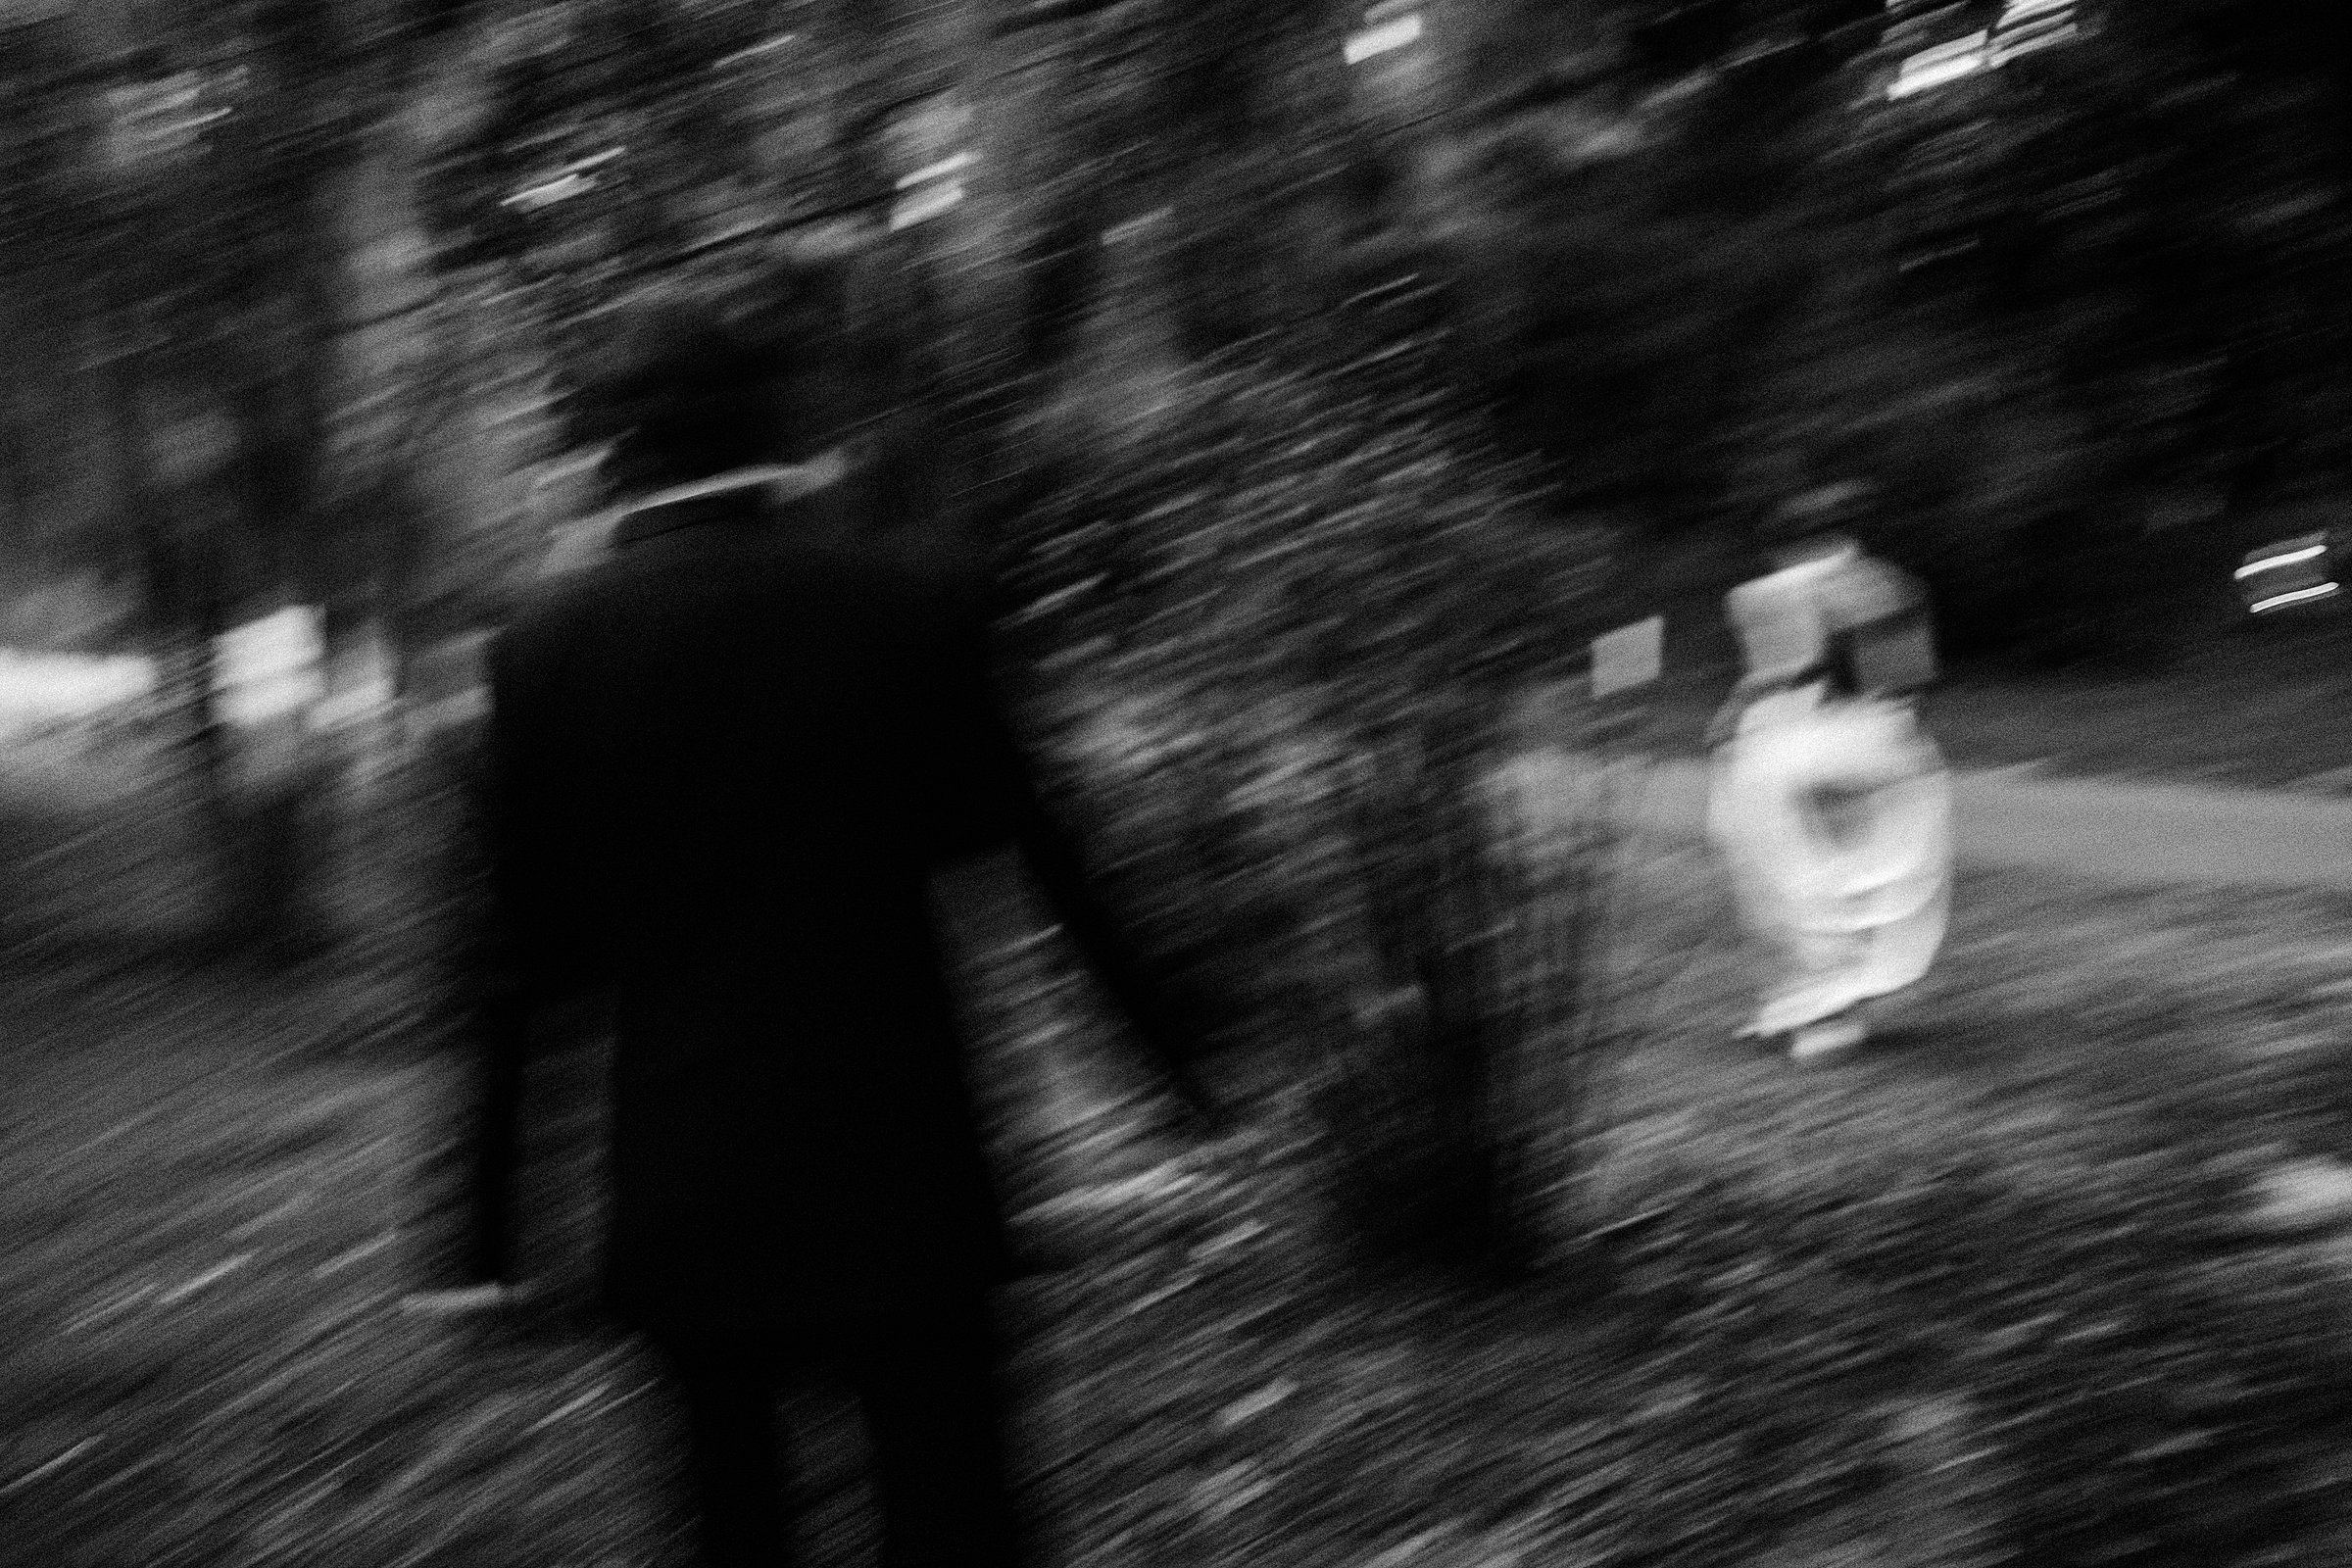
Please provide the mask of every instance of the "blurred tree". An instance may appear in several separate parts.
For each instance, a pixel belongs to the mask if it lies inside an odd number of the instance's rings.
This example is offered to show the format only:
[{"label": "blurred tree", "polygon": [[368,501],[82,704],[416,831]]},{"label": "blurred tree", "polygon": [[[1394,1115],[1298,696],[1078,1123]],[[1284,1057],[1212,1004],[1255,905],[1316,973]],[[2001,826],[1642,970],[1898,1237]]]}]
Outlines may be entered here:
[{"label": "blurred tree", "polygon": [[[1159,428],[1193,431],[1241,365],[1323,377],[1404,422],[1485,407],[1508,449],[1542,455],[1556,509],[1607,502],[1665,526],[1736,528],[1794,485],[1851,470],[1882,483],[1886,546],[1936,576],[1963,638],[2087,647],[2153,620],[2151,593],[2210,569],[2225,524],[2169,522],[2344,479],[2352,253],[2341,162],[2352,95],[2323,9],[2299,0],[1900,4],[1859,0],[1436,0],[1370,7],[1146,0],[856,5],[844,0],[119,0],[71,6],[14,0],[0,41],[0,345],[29,370],[0,396],[0,550],[136,582],[152,626],[190,651],[242,609],[292,597],[327,605],[338,645],[371,619],[409,646],[491,616],[581,496],[552,483],[565,372],[610,304],[651,277],[728,272],[779,294],[823,251],[848,318],[805,377],[808,436],[888,446],[895,514],[1015,540]],[[1925,91],[1911,65],[1983,32],[1985,47]],[[1240,526],[1189,505],[1155,523],[1174,539]],[[1309,616],[1303,594],[1252,614]]]},{"label": "blurred tree", "polygon": [[[336,466],[350,453],[348,410],[397,406],[422,341],[404,320],[424,311],[432,292],[406,190],[416,163],[412,96],[428,99],[440,83],[416,18],[378,0],[279,0],[222,8],[165,3],[96,5],[6,20],[11,109],[21,124],[0,253],[12,299],[37,306],[46,320],[11,327],[35,334],[24,379],[68,410],[62,462],[15,466],[11,476],[27,543],[59,566],[89,559],[138,584],[145,629],[185,707],[201,773],[223,825],[236,813],[222,729],[212,714],[211,639],[239,616],[288,600],[326,604],[337,636],[372,591],[398,516],[337,503],[368,484]],[[244,909],[258,936],[283,938],[297,906],[290,897]],[[241,854],[235,833],[222,832],[223,869]],[[20,451],[33,447],[24,423],[11,422]],[[302,872],[290,861],[274,882],[288,888]],[[310,851],[277,833],[298,860]]]}]

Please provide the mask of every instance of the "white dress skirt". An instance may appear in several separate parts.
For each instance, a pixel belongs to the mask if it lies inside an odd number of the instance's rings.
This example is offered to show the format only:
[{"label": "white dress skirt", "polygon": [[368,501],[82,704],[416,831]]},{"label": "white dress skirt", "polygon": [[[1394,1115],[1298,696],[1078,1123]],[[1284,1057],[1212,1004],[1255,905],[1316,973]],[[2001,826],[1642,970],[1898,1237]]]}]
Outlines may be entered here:
[{"label": "white dress skirt", "polygon": [[1818,683],[1758,699],[1740,715],[1733,737],[1714,754],[1707,834],[1726,861],[1742,917],[1770,963],[1759,1011],[1747,1032],[1768,1037],[1793,1033],[1913,985],[1927,974],[1940,947],[1947,923],[1952,861],[1951,792],[1944,760],[1906,704],[1871,698],[1828,698]]}]

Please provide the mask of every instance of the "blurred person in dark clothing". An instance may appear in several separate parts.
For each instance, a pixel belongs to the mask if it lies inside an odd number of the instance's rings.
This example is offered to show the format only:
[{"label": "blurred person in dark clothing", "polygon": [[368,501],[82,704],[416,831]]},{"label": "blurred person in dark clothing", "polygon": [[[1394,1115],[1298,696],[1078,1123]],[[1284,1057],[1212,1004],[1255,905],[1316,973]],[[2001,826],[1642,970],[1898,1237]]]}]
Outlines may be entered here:
[{"label": "blurred person in dark clothing", "polygon": [[775,1419],[779,1379],[806,1360],[832,1362],[858,1390],[870,1435],[890,1565],[1020,1561],[1002,1435],[1004,1399],[989,1292],[1016,1272],[985,1158],[927,901],[929,876],[949,860],[1017,839],[1080,946],[1182,1088],[1185,1032],[1089,895],[1078,858],[1046,811],[992,691],[982,597],[887,551],[833,458],[794,441],[787,353],[710,297],[676,295],[638,307],[574,407],[580,435],[612,443],[610,473],[629,503],[605,561],[543,586],[495,645],[492,683],[499,888],[531,1005],[606,987],[617,1026],[606,1290],[610,1303],[663,1349],[685,1401],[707,1560],[731,1566],[787,1560]]},{"label": "blurred person in dark clothing", "polygon": [[478,634],[440,644],[417,659],[410,677],[409,739],[414,766],[433,806],[432,896],[441,915],[436,951],[469,1071],[461,1156],[465,1165],[456,1280],[404,1298],[403,1308],[431,1315],[468,1315],[519,1307],[536,1294],[517,1271],[514,1191],[520,1160],[530,1019],[491,890],[489,713],[483,640]]}]

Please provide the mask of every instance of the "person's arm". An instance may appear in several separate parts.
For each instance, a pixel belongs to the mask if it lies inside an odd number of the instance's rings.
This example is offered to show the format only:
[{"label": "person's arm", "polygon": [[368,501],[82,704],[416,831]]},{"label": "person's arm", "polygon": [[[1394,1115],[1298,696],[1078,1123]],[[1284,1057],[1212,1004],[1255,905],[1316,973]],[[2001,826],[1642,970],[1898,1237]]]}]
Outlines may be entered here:
[{"label": "person's arm", "polygon": [[1162,1075],[1195,1116],[1212,1127],[1225,1121],[1224,1112],[1200,1080],[1195,1057],[1201,1030],[1189,1017],[1183,991],[1168,977],[1153,971],[1104,909],[1092,888],[1077,845],[1041,797],[1008,730],[1000,727],[1002,749],[1010,760],[1010,815],[1015,841],[1045,891],[1055,917],[1153,1058]]},{"label": "person's arm", "polygon": [[1895,564],[1868,556],[1859,556],[1826,586],[1825,610],[1834,645],[1840,650],[1853,692],[1884,700],[1910,701],[1935,682],[1937,673],[1933,622],[1923,582]]},{"label": "person's arm", "polygon": [[1742,676],[1713,713],[1702,733],[1702,744],[1710,750],[1728,743],[1737,734],[1740,719],[1749,704],[1763,689],[1752,676]]},{"label": "person's arm", "polygon": [[1758,612],[1750,602],[1752,594],[1744,584],[1725,596],[1725,617],[1740,644],[1743,665],[1742,673],[1712,716],[1702,735],[1703,744],[1711,749],[1724,745],[1736,735],[1740,718],[1751,701],[1770,688],[1773,679],[1755,669],[1754,647],[1757,637],[1756,619]]},{"label": "person's arm", "polygon": [[1197,1069],[1198,1047],[1203,1034],[1185,990],[1147,959],[1096,896],[1077,843],[1045,801],[990,672],[985,632],[970,626],[956,654],[956,726],[976,767],[975,796],[987,804],[987,837],[1011,840],[1038,878],[1054,916],[1135,1032],[1166,1081],[1206,1131],[1223,1125],[1226,1115],[1202,1084]]}]

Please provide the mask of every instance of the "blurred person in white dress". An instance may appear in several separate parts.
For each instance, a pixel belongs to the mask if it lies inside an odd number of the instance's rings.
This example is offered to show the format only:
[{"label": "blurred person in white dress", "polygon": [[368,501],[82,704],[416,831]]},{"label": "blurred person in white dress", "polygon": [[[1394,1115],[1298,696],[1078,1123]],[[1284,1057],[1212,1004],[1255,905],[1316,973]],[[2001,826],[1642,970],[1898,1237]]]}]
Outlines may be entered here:
[{"label": "blurred person in white dress", "polygon": [[1916,698],[1936,673],[1927,593],[1908,573],[1864,552],[1847,528],[1871,499],[1867,486],[1847,480],[1805,493],[1776,513],[1765,539],[1773,569],[1728,593],[1725,612],[1740,643],[1746,671],[1709,728],[1712,760],[1707,833],[1727,864],[1741,916],[1766,968],[1759,1007],[1740,1036],[1784,1045],[1799,1062],[1838,1056],[1865,1044],[1872,1005],[1919,982],[1931,969],[1947,926],[1951,876],[1951,798],[1944,759],[1917,719]]}]

